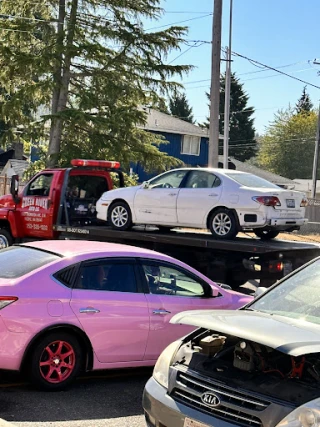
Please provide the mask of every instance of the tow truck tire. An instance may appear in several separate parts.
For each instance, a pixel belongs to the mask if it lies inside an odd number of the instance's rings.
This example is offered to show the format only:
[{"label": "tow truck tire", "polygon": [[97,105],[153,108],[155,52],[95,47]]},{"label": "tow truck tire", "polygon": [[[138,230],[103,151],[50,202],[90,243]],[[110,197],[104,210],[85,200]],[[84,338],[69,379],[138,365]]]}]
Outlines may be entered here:
[{"label": "tow truck tire", "polygon": [[122,201],[118,201],[113,203],[110,207],[108,214],[108,222],[114,230],[124,231],[130,229],[132,226],[132,216],[131,211],[127,203]]},{"label": "tow truck tire", "polygon": [[262,240],[270,240],[278,236],[280,232],[276,230],[271,230],[258,229],[254,230],[255,235],[261,239]]},{"label": "tow truck tire", "polygon": [[215,239],[224,240],[231,240],[235,238],[238,233],[238,227],[237,220],[234,213],[228,209],[224,208],[219,208],[212,213],[209,220],[209,227],[212,234]]},{"label": "tow truck tire", "polygon": [[0,249],[3,249],[7,247],[12,246],[13,242],[13,238],[11,234],[7,229],[1,228],[0,229]]}]

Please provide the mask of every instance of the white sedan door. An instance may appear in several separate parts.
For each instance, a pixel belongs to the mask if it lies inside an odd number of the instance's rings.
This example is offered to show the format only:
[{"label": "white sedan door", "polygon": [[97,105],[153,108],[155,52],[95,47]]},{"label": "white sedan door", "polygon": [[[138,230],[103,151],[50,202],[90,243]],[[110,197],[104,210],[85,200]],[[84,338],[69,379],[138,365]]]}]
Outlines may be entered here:
[{"label": "white sedan door", "polygon": [[179,225],[200,226],[206,227],[206,222],[207,216],[211,209],[217,206],[222,194],[222,183],[219,177],[213,173],[201,170],[194,170],[190,172],[185,183],[179,192],[177,203],[177,212]]},{"label": "white sedan door", "polygon": [[181,184],[188,171],[189,170],[177,170],[165,173],[149,181],[149,185],[148,188],[141,187],[136,193],[134,200],[134,209],[137,223],[167,225],[175,225],[177,222],[177,200]]}]

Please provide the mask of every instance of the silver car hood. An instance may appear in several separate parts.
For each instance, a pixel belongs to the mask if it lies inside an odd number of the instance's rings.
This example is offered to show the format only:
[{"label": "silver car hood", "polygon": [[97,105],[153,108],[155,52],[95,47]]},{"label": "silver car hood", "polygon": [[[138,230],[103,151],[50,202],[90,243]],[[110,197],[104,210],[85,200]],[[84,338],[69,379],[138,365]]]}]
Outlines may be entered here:
[{"label": "silver car hood", "polygon": [[295,357],[307,354],[316,353],[320,352],[320,326],[300,319],[292,319],[277,315],[245,310],[230,311],[224,310],[199,310],[195,311],[188,311],[179,313],[172,317],[170,322],[176,324],[184,324],[203,328],[224,334],[231,335],[258,343]]}]

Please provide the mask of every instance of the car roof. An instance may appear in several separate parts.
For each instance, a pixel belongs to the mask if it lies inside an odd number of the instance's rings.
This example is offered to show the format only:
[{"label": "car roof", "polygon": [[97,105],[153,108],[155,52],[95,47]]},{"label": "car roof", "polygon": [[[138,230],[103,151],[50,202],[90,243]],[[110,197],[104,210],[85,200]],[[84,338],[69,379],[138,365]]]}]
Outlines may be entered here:
[{"label": "car roof", "polygon": [[249,173],[231,169],[214,168],[196,167],[187,167],[185,168],[179,168],[170,170],[170,171],[179,170],[198,171],[204,171],[208,172],[217,173],[224,175],[229,173],[243,175],[251,175]]},{"label": "car roof", "polygon": [[96,253],[109,253],[110,255],[115,254],[123,256],[154,256],[161,257],[161,259],[172,259],[171,257],[151,250],[127,245],[105,242],[81,240],[47,240],[43,241],[37,241],[24,244],[20,246],[24,246],[50,252],[64,257],[68,257]]}]

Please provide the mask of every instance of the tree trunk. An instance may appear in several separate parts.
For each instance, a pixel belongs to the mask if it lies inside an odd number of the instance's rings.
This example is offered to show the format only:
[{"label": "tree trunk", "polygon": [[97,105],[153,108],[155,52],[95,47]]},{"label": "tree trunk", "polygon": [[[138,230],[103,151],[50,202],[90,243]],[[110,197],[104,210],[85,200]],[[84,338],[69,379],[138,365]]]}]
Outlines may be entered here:
[{"label": "tree trunk", "polygon": [[[77,15],[78,4],[78,0],[72,0],[70,16],[67,31],[67,37],[63,67],[61,62],[60,72],[59,74],[60,78],[60,82],[56,86],[53,94],[52,105],[52,114],[57,114],[57,117],[53,119],[51,123],[49,147],[48,150],[47,166],[52,167],[56,166],[59,158],[63,125],[63,121],[58,114],[66,109],[67,102],[68,98],[71,73],[71,62],[73,55],[72,49],[74,38]],[[65,0],[60,0],[60,3],[65,2]]]},{"label": "tree trunk", "polygon": [[[59,13],[58,20],[56,49],[57,51],[56,66],[53,75],[53,80],[54,84],[52,98],[51,110],[51,114],[54,115],[57,113],[59,97],[60,93],[61,86],[62,70],[62,54],[64,43],[64,24],[66,12],[65,7],[65,0],[59,0]],[[53,143],[52,144],[53,133],[55,118],[51,118],[51,122],[50,132],[49,153],[52,149]]]}]

